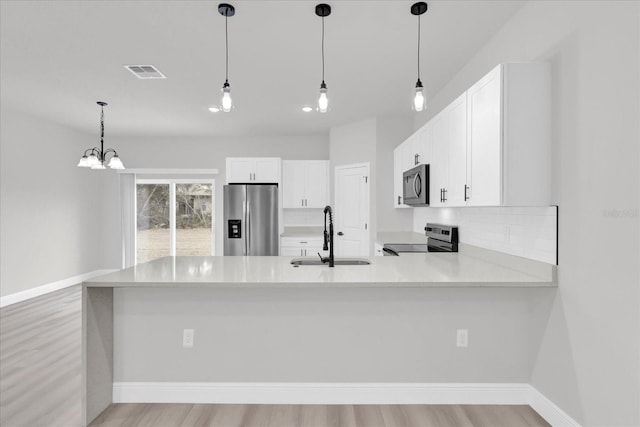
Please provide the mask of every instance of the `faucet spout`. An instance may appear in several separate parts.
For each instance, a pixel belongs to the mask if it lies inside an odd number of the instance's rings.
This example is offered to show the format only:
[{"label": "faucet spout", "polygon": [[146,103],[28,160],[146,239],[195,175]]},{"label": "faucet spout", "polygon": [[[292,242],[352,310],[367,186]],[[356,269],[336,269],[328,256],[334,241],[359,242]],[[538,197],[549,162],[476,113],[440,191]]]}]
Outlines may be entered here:
[{"label": "faucet spout", "polygon": [[[329,267],[334,267],[334,244],[333,237],[334,233],[332,212],[332,208],[328,205],[324,209],[324,235],[323,250],[329,250],[329,255],[328,259],[324,259],[323,262],[329,262]],[[329,230],[327,230],[327,213],[329,217]]]}]

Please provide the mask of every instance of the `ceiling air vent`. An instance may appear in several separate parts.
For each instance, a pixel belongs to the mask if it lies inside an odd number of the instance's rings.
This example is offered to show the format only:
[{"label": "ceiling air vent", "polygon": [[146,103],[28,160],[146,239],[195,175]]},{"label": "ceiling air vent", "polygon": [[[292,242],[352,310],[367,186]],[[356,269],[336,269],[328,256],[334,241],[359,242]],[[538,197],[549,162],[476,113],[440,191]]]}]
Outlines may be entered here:
[{"label": "ceiling air vent", "polygon": [[140,79],[166,79],[166,76],[163,74],[156,68],[152,65],[125,65],[125,68],[132,72],[134,75]]}]

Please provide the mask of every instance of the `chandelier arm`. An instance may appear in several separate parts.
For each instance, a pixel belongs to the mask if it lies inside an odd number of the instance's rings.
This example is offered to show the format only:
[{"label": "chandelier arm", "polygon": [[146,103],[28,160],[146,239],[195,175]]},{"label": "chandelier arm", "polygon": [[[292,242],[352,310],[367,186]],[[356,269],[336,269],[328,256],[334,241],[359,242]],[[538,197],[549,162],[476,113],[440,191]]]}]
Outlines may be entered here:
[{"label": "chandelier arm", "polygon": [[113,155],[117,156],[117,154],[116,150],[112,148],[108,148],[108,149],[104,151],[103,156],[103,157],[106,161],[106,155],[109,153],[113,153]]}]

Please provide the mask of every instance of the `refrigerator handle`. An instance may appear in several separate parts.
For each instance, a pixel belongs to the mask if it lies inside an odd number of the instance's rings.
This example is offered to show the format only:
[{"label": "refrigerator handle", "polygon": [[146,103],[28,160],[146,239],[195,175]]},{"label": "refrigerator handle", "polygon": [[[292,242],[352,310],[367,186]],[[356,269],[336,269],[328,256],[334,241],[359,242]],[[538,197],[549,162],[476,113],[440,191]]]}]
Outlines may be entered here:
[{"label": "refrigerator handle", "polygon": [[251,247],[250,242],[251,234],[250,229],[251,231],[251,220],[250,211],[251,207],[250,204],[250,200],[251,199],[247,198],[246,205],[246,237],[245,241],[246,249],[246,254],[247,256],[251,255]]},{"label": "refrigerator handle", "polygon": [[243,235],[245,249],[244,247],[244,256],[247,256],[248,247],[247,230],[248,230],[247,223],[248,210],[247,207],[247,201],[245,200],[243,204],[244,230],[244,237]]}]

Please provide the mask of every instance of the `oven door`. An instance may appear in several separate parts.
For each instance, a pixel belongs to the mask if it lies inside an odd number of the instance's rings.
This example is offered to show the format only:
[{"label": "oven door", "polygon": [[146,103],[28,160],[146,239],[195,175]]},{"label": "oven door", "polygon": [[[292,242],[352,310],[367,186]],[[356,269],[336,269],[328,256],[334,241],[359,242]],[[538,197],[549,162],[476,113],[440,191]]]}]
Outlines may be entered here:
[{"label": "oven door", "polygon": [[410,205],[428,206],[429,202],[429,165],[419,165],[403,173],[403,196],[405,204]]}]

